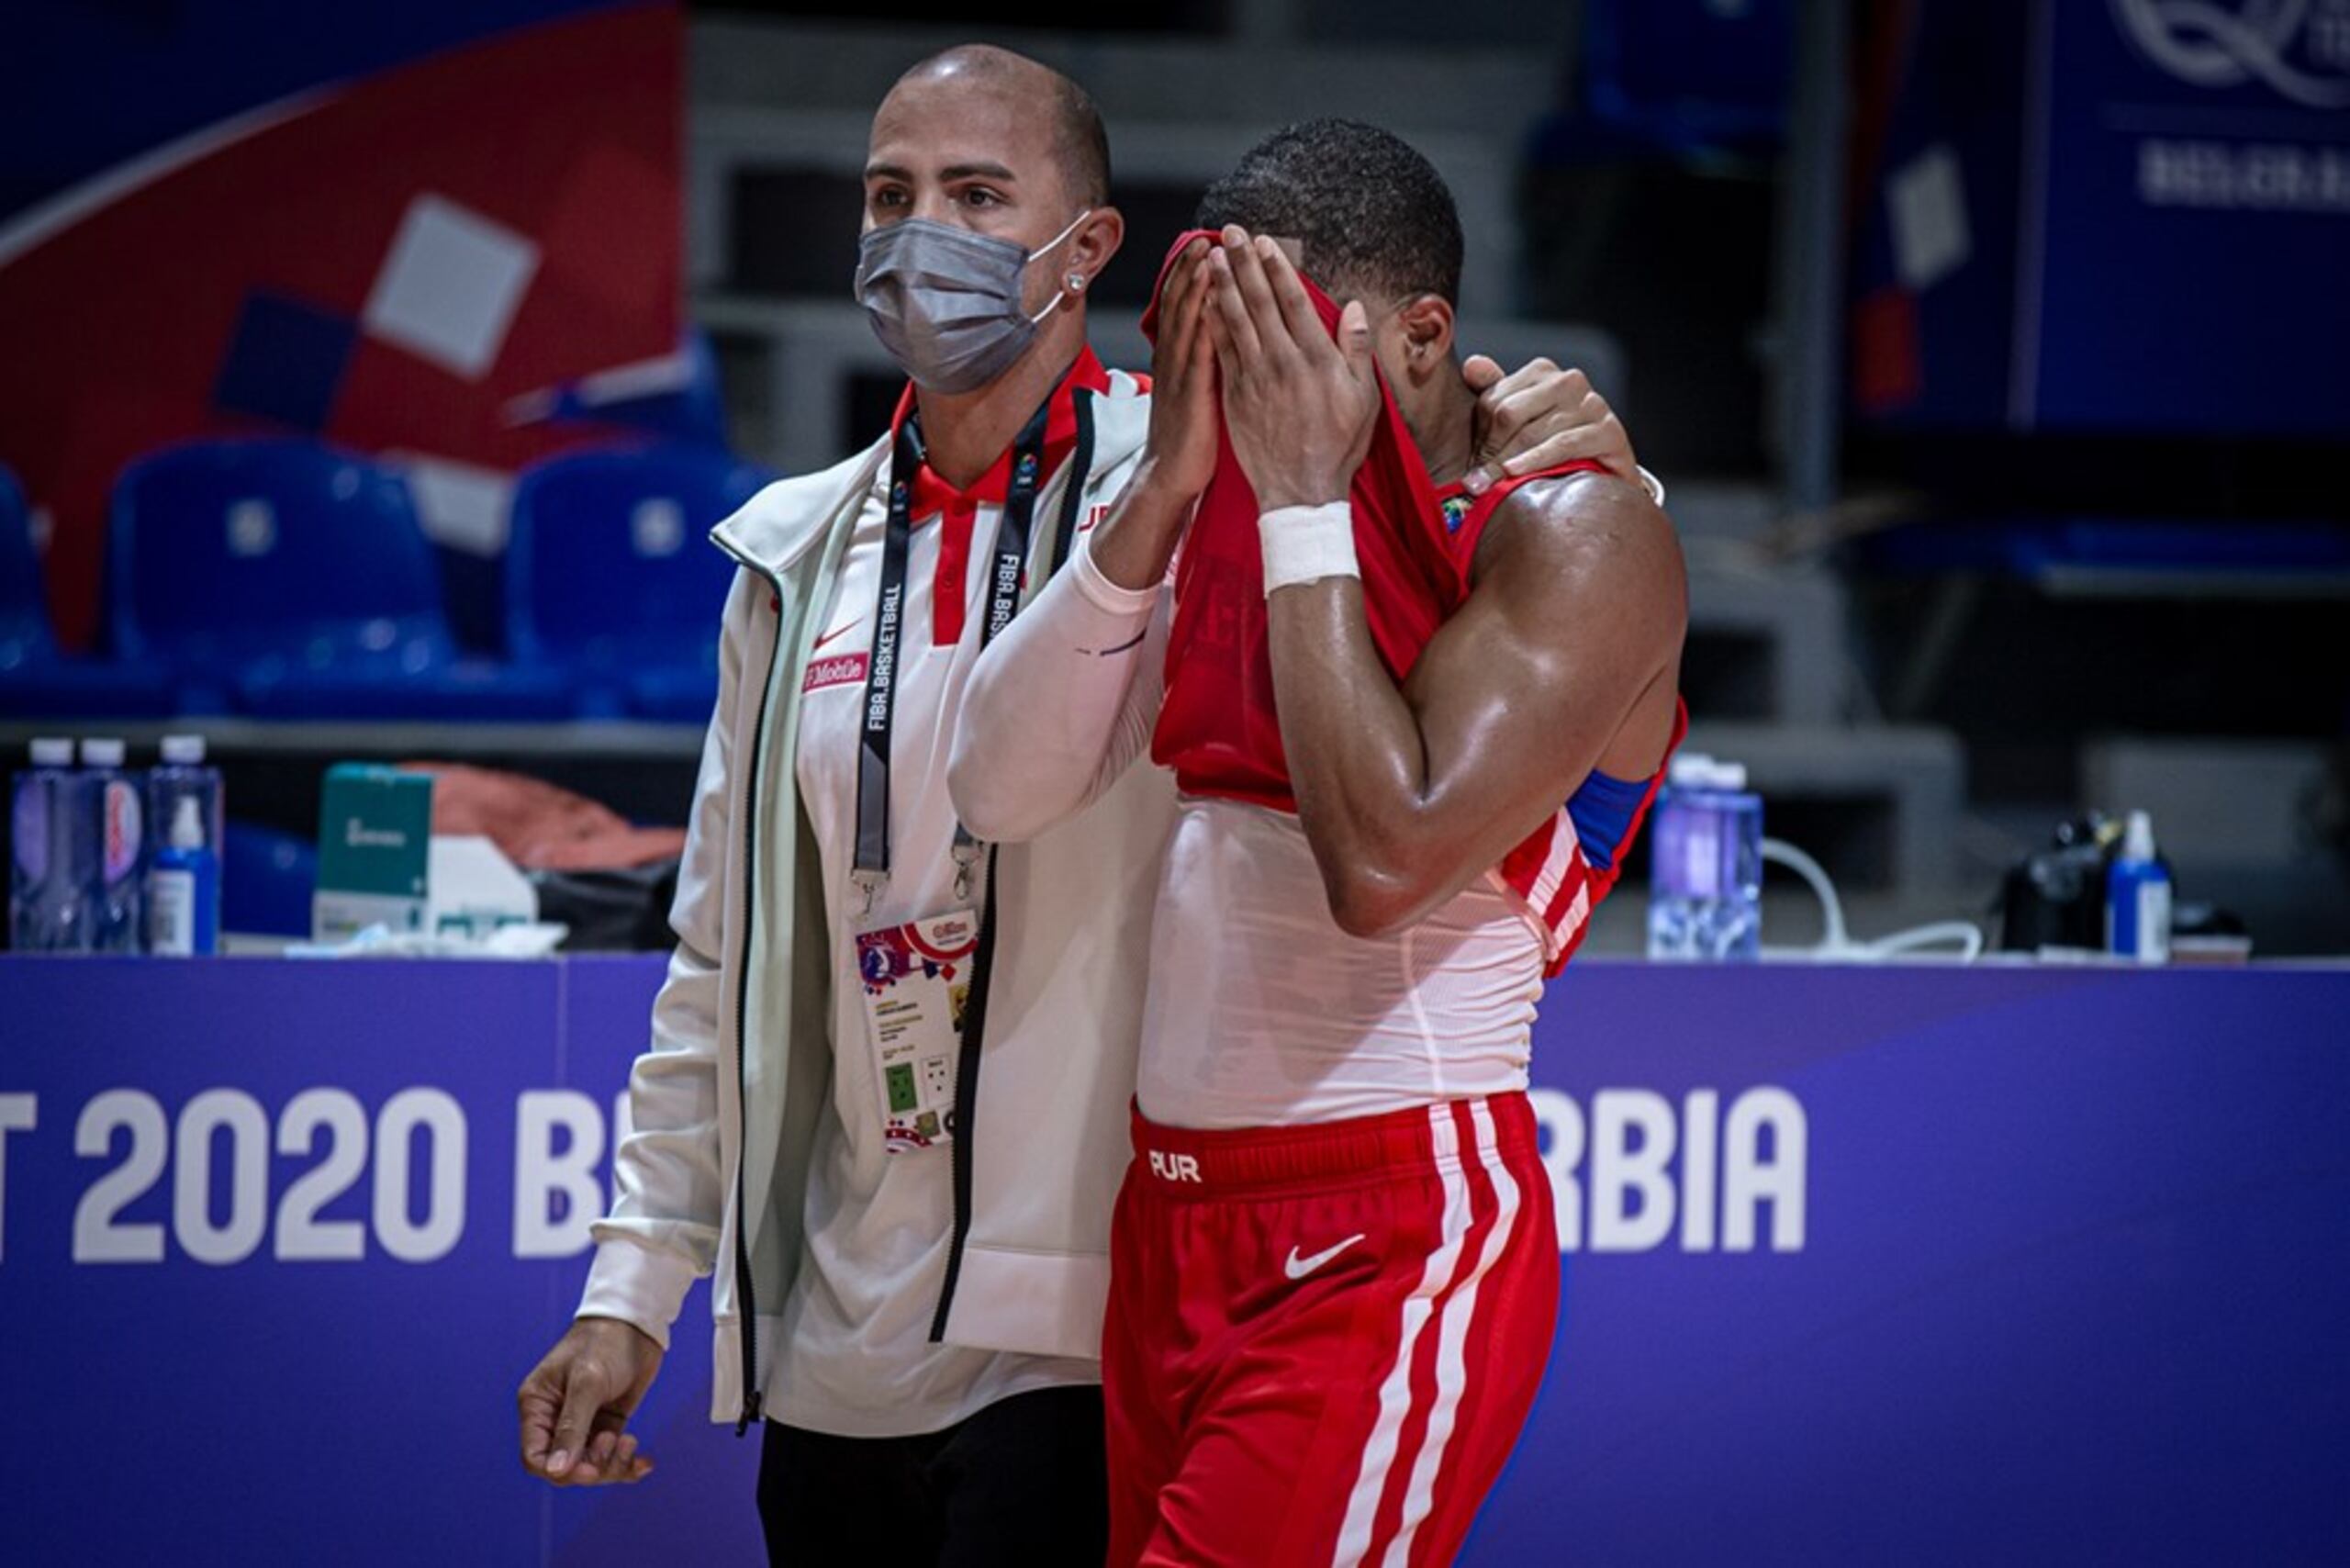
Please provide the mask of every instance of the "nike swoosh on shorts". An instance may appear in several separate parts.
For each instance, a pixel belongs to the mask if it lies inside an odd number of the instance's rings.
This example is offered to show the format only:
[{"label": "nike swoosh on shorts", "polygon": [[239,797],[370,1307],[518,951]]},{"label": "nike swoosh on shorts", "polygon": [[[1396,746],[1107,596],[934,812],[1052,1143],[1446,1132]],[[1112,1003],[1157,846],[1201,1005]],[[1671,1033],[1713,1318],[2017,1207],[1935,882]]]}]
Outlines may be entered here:
[{"label": "nike swoosh on shorts", "polygon": [[1358,1233],[1308,1258],[1301,1259],[1296,1247],[1292,1247],[1284,1264],[1285,1276],[1292,1281],[1297,1281],[1309,1275],[1365,1238],[1362,1233]]}]

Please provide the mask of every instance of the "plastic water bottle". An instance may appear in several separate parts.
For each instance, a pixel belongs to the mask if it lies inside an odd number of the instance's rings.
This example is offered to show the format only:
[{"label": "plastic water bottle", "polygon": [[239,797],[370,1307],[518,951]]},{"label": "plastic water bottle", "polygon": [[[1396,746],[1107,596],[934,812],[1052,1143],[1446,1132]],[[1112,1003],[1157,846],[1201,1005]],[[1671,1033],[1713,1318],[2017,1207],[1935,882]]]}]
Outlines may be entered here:
[{"label": "plastic water bottle", "polygon": [[1651,825],[1652,856],[1648,953],[1651,958],[1680,960],[1754,960],[1760,956],[1762,801],[1748,790],[1744,766],[1694,754],[1675,758]]},{"label": "plastic water bottle", "polygon": [[120,739],[87,739],[81,748],[84,777],[95,794],[100,849],[89,940],[92,952],[134,955],[143,947],[144,816],[141,790],[123,767],[126,747]]},{"label": "plastic water bottle", "polygon": [[97,866],[97,813],[91,781],[74,769],[72,740],[46,738],[30,743],[31,768],[17,777],[12,801],[11,946],[21,952],[77,953],[90,949]]},{"label": "plastic water bottle", "polygon": [[[207,953],[216,950],[220,921],[220,872],[225,852],[224,793],[219,771],[206,765],[206,741],[199,735],[173,735],[162,739],[161,764],[148,773],[147,821],[153,825],[158,840],[147,879],[148,950],[154,953]],[[208,874],[199,892],[185,879],[196,868],[180,857],[199,851],[208,863]],[[181,946],[183,915],[190,921],[188,941],[208,932],[206,946]],[[183,819],[193,809],[196,843],[183,846]],[[196,906],[185,907],[183,894],[196,896]]]},{"label": "plastic water bottle", "polygon": [[2169,958],[2172,891],[2170,876],[2158,858],[2148,812],[2132,810],[2127,816],[2122,851],[2107,870],[2107,946],[2110,953],[2149,964],[2164,964]]}]

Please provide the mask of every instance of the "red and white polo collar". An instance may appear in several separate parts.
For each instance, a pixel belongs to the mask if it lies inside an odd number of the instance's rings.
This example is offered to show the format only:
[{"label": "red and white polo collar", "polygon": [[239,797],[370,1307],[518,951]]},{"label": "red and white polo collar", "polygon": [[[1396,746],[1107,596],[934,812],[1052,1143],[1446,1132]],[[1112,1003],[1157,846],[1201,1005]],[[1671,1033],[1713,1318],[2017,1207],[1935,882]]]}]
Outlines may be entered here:
[{"label": "red and white polo collar", "polygon": [[[1009,446],[969,487],[958,489],[923,463],[917,470],[910,488],[910,518],[917,528],[934,516],[944,521],[933,586],[934,646],[947,646],[958,643],[966,618],[966,583],[977,510],[983,505],[1001,507],[1008,496],[1013,461]],[[1051,395],[1045,438],[1043,472],[1050,476],[1070,454],[1076,440],[1075,392],[1080,388],[1098,394],[1108,391],[1107,375],[1090,346],[1082,346],[1071,367]],[[909,381],[890,424],[892,442],[915,408],[914,388]]]}]

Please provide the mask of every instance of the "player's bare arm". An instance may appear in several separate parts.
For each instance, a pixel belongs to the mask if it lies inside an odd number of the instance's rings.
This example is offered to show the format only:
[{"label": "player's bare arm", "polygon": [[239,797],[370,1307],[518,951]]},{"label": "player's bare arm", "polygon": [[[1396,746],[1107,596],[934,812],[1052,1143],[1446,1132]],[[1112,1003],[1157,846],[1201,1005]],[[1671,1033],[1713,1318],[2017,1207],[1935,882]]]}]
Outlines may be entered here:
[{"label": "player's bare arm", "polygon": [[[1386,934],[1418,920],[1500,861],[1596,767],[1633,778],[1653,771],[1670,739],[1686,603],[1682,560],[1668,520],[1639,488],[1611,476],[1586,473],[1524,487],[1503,504],[1479,544],[1468,601],[1440,630],[1401,688],[1386,672],[1371,642],[1359,579],[1337,575],[1276,588],[1267,605],[1276,700],[1299,812],[1340,926],[1358,935]],[[1292,267],[1274,246],[1228,245],[1213,255],[1211,332],[1218,354],[1225,420],[1237,454],[1265,510],[1344,501],[1381,404],[1364,308],[1349,303],[1336,343],[1323,329]]]}]

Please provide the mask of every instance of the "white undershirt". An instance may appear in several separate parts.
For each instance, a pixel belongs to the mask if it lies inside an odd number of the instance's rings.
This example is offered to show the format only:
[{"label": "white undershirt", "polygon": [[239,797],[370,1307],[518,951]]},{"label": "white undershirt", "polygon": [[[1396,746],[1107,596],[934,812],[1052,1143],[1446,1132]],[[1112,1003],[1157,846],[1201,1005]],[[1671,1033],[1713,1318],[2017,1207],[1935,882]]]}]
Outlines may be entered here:
[{"label": "white undershirt", "polygon": [[1184,800],[1159,894],[1137,1089],[1143,1114],[1169,1126],[1231,1128],[1330,1121],[1525,1089],[1544,961],[1539,943],[1522,915],[1483,878],[1400,934],[1359,939],[1337,926],[1304,832],[1296,816],[1236,801]]},{"label": "white undershirt", "polygon": [[801,796],[818,843],[832,935],[834,983],[833,1097],[815,1131],[802,1263],[783,1310],[786,1340],[765,1390],[769,1415],[789,1425],[849,1437],[908,1436],[940,1430],[1003,1398],[1036,1388],[1099,1382],[1099,1363],[933,1344],[928,1337],[952,1243],[953,1192],[950,1148],[886,1153],[853,937],[856,931],[956,908],[951,846],[955,820],[945,777],[956,719],[979,644],[985,583],[1002,508],[983,505],[977,511],[964,587],[967,612],[958,644],[934,644],[934,589],[942,531],[935,518],[914,529],[911,543],[893,720],[890,815],[891,876],[868,917],[859,920],[848,878],[854,863],[859,719],[865,690],[861,656],[869,654],[886,518],[886,478],[876,482],[856,523],[809,668],[816,684],[804,699],[797,767]]}]

